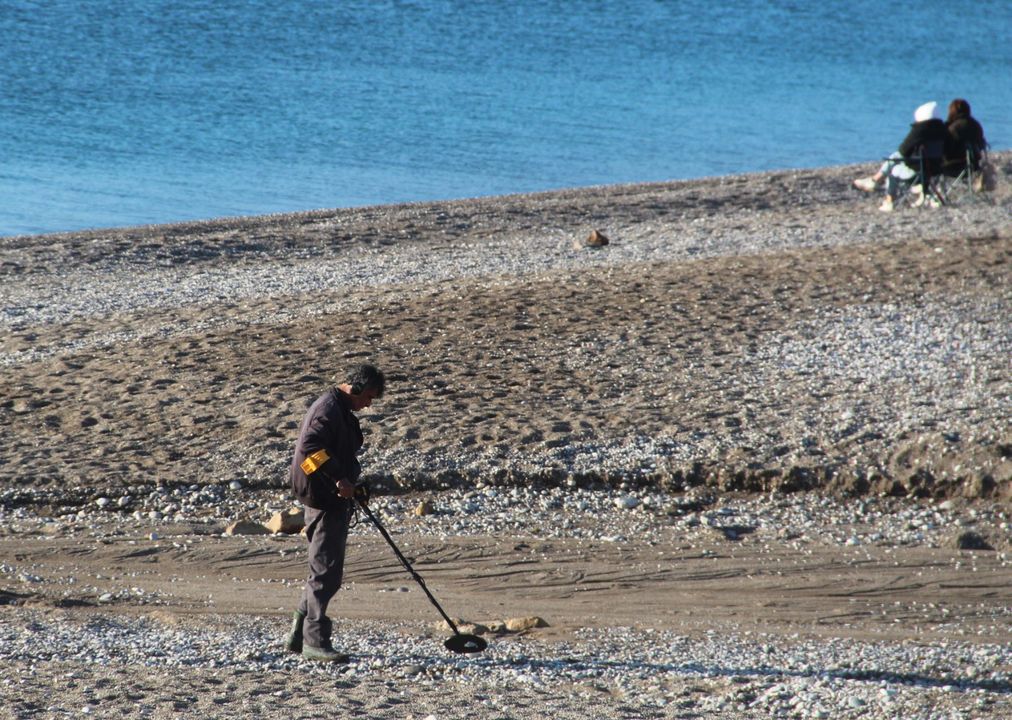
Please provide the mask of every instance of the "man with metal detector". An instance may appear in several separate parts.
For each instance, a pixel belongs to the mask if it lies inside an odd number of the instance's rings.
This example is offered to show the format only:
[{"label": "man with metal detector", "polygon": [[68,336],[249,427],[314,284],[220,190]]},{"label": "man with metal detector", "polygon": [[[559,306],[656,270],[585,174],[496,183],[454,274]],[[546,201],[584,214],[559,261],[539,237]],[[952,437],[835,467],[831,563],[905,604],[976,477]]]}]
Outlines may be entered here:
[{"label": "man with metal detector", "polygon": [[385,387],[385,376],[374,365],[361,365],[342,383],[324,393],[310,407],[301,425],[290,473],[291,485],[296,498],[304,505],[308,551],[309,574],[299,606],[293,615],[293,621],[286,648],[308,659],[326,662],[348,662],[348,656],[334,649],[331,642],[332,623],[326,614],[328,604],[341,586],[349,525],[354,512],[356,485],[362,469],[356,457],[364,442],[359,422],[354,413],[369,407],[374,399],[382,397]]}]

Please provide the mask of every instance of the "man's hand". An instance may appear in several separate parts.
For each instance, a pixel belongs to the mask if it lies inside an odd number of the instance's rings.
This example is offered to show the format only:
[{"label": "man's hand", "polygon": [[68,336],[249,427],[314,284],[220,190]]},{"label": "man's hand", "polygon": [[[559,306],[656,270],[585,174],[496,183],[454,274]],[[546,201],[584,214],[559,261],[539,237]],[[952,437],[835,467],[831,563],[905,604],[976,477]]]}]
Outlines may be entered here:
[{"label": "man's hand", "polygon": [[346,479],[342,478],[337,481],[337,486],[338,494],[341,498],[348,499],[352,498],[355,493],[355,485]]}]

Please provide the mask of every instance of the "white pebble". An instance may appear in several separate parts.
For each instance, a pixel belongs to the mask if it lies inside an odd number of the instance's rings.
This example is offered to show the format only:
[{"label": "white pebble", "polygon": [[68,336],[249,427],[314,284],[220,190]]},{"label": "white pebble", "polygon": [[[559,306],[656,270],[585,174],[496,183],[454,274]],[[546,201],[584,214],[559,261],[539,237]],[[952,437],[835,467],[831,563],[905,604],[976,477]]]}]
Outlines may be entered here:
[{"label": "white pebble", "polygon": [[615,506],[620,509],[634,509],[640,505],[640,500],[634,496],[631,495],[627,495],[620,498],[615,498]]}]

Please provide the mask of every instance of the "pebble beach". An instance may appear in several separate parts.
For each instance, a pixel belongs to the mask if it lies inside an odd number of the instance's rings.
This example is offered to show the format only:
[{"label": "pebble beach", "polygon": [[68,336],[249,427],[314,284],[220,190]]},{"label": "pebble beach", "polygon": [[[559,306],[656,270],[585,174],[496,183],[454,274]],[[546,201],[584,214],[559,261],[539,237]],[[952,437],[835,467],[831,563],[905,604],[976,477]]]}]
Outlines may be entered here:
[{"label": "pebble beach", "polygon": [[[337,210],[0,240],[0,657],[3,717],[319,717],[332,714],[409,718],[999,718],[1012,716],[1012,313],[1012,153],[994,153],[1001,184],[982,201],[880,213],[875,199],[848,186],[868,168],[849,166],[455,201]],[[284,634],[306,570],[303,537],[225,532],[237,520],[260,523],[291,506],[285,474],[303,409],[346,368],[367,360],[388,371],[388,394],[363,416],[365,477],[375,490],[373,506],[450,614],[488,634],[490,648],[479,656],[454,656],[443,649],[437,613],[367,523],[353,529],[345,587],[335,600],[335,645],[354,656],[347,667],[319,667],[283,651]],[[609,243],[588,245],[592,229]]]}]

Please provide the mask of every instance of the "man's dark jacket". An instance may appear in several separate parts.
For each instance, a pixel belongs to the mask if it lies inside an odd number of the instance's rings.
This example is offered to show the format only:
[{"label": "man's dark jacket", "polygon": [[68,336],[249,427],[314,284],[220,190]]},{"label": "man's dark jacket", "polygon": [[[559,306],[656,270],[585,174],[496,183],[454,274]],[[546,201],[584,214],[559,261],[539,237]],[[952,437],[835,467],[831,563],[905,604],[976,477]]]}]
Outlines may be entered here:
[{"label": "man's dark jacket", "polygon": [[922,151],[928,173],[937,174],[941,169],[943,155],[948,135],[945,123],[939,119],[932,119],[913,123],[910,131],[899,147],[899,151],[906,161],[907,165],[915,170],[919,169],[917,160],[911,159]]},{"label": "man's dark jacket", "polygon": [[[310,507],[323,510],[332,510],[346,507],[348,501],[339,497],[337,490],[337,481],[343,478],[356,483],[362,470],[356,456],[363,443],[363,438],[358,420],[352,411],[349,397],[338,389],[331,389],[318,398],[310,407],[302,423],[294,454],[290,475],[293,493],[298,500]],[[302,466],[307,457],[321,450],[325,450],[329,458],[313,472],[307,475]]]}]

